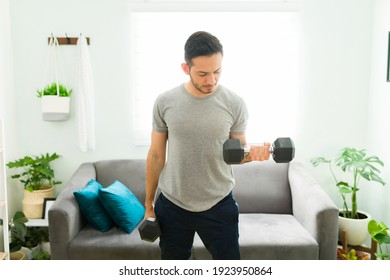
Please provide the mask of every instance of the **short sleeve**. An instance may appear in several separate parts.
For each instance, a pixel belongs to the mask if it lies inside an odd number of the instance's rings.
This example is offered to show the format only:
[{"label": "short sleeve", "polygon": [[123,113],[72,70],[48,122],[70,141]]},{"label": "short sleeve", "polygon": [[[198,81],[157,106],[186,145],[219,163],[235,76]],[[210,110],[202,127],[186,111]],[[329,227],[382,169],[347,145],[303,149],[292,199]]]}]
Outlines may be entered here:
[{"label": "short sleeve", "polygon": [[240,135],[246,134],[245,133],[246,129],[248,120],[248,112],[246,104],[242,98],[240,98],[238,104],[234,108],[234,113],[233,111],[234,117],[234,122],[231,128],[231,134]]},{"label": "short sleeve", "polygon": [[158,132],[165,132],[169,129],[168,128],[164,119],[164,113],[163,106],[164,108],[161,98],[157,98],[154,104],[153,111],[153,129]]}]

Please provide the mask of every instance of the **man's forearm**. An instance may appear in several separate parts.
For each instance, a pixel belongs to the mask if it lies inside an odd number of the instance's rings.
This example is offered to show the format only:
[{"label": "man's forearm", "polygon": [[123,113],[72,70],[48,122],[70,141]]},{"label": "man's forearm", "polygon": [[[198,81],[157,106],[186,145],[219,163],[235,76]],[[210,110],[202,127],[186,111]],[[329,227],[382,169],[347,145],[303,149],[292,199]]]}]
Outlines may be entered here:
[{"label": "man's forearm", "polygon": [[158,180],[165,163],[165,158],[157,158],[153,156],[148,156],[146,166],[146,188],[145,207],[147,211],[152,210],[158,185]]}]

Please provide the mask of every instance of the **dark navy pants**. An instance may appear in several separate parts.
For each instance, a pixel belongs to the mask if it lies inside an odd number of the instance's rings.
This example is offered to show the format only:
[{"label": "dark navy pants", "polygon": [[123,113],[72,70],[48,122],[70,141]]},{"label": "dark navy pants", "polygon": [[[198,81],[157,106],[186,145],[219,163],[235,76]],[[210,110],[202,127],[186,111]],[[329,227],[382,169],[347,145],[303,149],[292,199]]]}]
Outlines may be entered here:
[{"label": "dark navy pants", "polygon": [[155,212],[160,224],[162,233],[160,239],[161,259],[179,260],[188,259],[191,255],[192,248],[195,232],[197,232],[202,241],[215,260],[227,259],[234,260],[240,259],[239,242],[238,221],[239,213],[237,204],[231,193],[210,209],[202,212],[194,212],[188,211],[177,206],[169,200],[161,193],[157,199],[155,206]]}]

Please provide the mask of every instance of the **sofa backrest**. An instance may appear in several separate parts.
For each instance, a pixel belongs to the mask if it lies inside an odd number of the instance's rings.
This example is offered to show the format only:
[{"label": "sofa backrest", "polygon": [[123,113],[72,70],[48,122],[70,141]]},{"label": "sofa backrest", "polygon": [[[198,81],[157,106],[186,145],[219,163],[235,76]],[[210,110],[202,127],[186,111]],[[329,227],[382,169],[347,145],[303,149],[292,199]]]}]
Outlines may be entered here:
[{"label": "sofa backrest", "polygon": [[[241,165],[233,165],[233,172],[235,177],[236,185],[233,191],[234,196],[239,205],[240,213],[263,213],[292,214],[291,194],[288,179],[288,164],[276,163],[271,160],[269,161],[248,163]],[[136,196],[143,205],[145,198],[145,175],[146,161],[142,159],[129,160],[127,159],[120,159],[118,160],[107,160],[99,161],[94,163],[96,171],[96,180],[106,187],[118,180],[128,187]]]},{"label": "sofa backrest", "polygon": [[124,159],[119,159],[117,160],[106,160],[95,162],[94,164],[96,171],[96,179],[104,188],[110,185],[116,180],[118,180],[130,189],[143,205],[145,200],[145,177],[146,161],[142,159],[136,159],[132,160]]},{"label": "sofa backrest", "polygon": [[253,162],[240,165],[233,165],[233,170],[235,178],[236,184],[233,192],[241,213],[264,213],[287,214],[292,214],[292,201],[290,188],[288,178],[288,173],[289,163],[276,163],[272,160],[268,161],[258,162]]}]

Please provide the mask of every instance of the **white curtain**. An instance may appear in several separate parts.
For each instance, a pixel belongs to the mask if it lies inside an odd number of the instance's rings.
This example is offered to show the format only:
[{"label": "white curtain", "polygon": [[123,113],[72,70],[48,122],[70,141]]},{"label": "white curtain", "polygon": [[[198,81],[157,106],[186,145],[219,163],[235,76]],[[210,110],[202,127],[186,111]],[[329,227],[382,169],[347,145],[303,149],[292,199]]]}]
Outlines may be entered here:
[{"label": "white curtain", "polygon": [[80,35],[77,43],[79,67],[78,68],[78,85],[76,93],[76,115],[78,124],[79,144],[80,149],[85,152],[95,149],[95,114],[94,109],[95,103],[92,70],[87,40],[83,35]]}]

